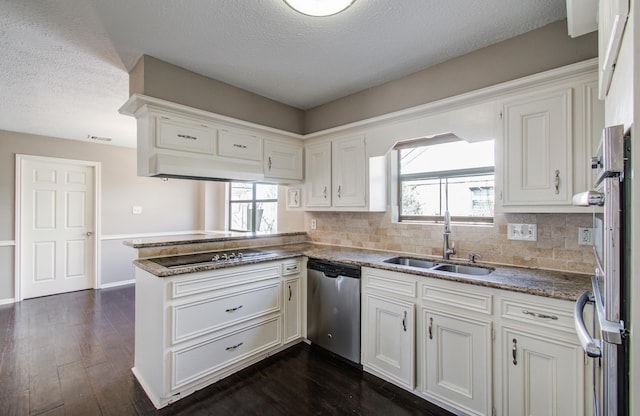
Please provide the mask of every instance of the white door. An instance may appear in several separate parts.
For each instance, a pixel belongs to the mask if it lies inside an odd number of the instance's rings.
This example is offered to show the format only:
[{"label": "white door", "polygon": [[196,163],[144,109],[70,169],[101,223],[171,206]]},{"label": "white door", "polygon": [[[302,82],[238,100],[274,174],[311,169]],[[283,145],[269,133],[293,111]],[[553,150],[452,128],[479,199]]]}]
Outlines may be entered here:
[{"label": "white door", "polygon": [[94,184],[95,166],[87,162],[78,162],[45,158],[22,157],[19,164],[20,168],[20,250],[19,254],[20,274],[20,298],[24,299],[90,288],[94,287],[95,276],[95,193]]}]

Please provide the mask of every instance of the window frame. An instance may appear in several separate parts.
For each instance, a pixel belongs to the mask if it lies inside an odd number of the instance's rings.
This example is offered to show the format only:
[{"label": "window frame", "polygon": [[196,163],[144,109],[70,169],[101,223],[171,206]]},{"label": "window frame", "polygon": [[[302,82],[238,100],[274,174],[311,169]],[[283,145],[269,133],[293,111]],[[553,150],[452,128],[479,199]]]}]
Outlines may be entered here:
[{"label": "window frame", "polygon": [[[424,180],[440,180],[439,206],[442,207],[443,199],[442,187],[445,186],[445,196],[448,192],[448,180],[452,178],[480,176],[493,174],[494,178],[494,193],[495,191],[495,164],[491,166],[476,168],[469,168],[405,174],[401,174],[402,164],[402,156],[400,150],[404,149],[422,147],[419,143],[425,143],[421,140],[419,141],[413,141],[412,145],[402,145],[396,147],[397,159],[397,190],[398,212],[398,222],[417,222],[444,223],[444,215],[403,215],[402,210],[402,197],[403,183],[407,181]],[[495,192],[494,195],[494,215],[490,217],[466,216],[450,216],[451,222],[461,223],[469,225],[493,225],[495,216]],[[430,143],[425,145],[435,145],[445,142],[443,141]]]},{"label": "window frame", "polygon": [[[229,231],[251,233],[260,232],[256,230],[257,203],[274,203],[278,204],[278,198],[272,199],[256,199],[258,185],[263,185],[278,186],[277,184],[254,182],[249,183],[237,181],[230,181],[228,188],[228,211],[229,213],[227,221]],[[251,204],[252,215],[251,222],[251,230],[241,230],[232,228],[232,204]],[[233,188],[234,184],[248,184],[252,185],[252,199],[233,200],[232,197]]]}]

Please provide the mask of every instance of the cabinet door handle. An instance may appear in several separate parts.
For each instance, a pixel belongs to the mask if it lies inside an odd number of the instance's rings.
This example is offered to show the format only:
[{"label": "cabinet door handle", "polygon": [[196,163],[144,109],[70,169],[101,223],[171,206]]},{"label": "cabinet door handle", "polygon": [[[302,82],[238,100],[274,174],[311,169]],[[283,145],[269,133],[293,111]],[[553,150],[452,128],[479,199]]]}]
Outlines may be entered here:
[{"label": "cabinet door handle", "polygon": [[429,319],[429,324],[428,331],[429,339],[433,339],[433,332],[432,334],[433,326],[433,319],[431,316]]},{"label": "cabinet door handle", "polygon": [[407,311],[404,311],[402,323],[403,329],[405,333],[407,330],[406,321],[407,315]]},{"label": "cabinet door handle", "polygon": [[338,186],[337,193],[338,198],[341,199],[341,186]]},{"label": "cabinet door handle", "polygon": [[243,306],[244,305],[239,305],[239,306],[227,309],[225,311],[229,313],[234,312],[242,308]]},{"label": "cabinet door handle", "polygon": [[292,292],[291,285],[288,285],[289,295],[289,299],[287,300],[291,301],[292,297]]},{"label": "cabinet door handle", "polygon": [[268,158],[268,170],[270,171],[272,167],[272,160],[270,155]]},{"label": "cabinet door handle", "polygon": [[323,195],[324,199],[327,199],[327,186],[324,186]]},{"label": "cabinet door handle", "polygon": [[226,347],[226,351],[233,351],[237,349],[238,348],[243,345],[243,342],[241,342],[237,344],[229,347]]},{"label": "cabinet door handle", "polygon": [[556,169],[555,172],[555,177],[554,181],[555,187],[555,194],[559,194],[560,178],[560,174],[559,170]]},{"label": "cabinet door handle", "polygon": [[183,134],[178,134],[177,137],[182,138],[189,140],[197,140],[197,137],[189,135]]},{"label": "cabinet door handle", "polygon": [[522,313],[528,315],[539,318],[545,319],[558,320],[558,317],[554,315],[550,315],[532,312],[527,310],[523,310]]},{"label": "cabinet door handle", "polygon": [[514,365],[517,365],[517,339],[515,338],[513,338],[512,343],[512,361]]}]

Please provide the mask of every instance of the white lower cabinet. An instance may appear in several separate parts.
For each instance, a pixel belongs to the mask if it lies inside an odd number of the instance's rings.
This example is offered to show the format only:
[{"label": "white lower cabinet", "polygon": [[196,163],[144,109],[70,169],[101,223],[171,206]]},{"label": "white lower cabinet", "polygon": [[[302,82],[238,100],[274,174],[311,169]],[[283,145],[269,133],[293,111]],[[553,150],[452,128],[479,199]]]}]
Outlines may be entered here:
[{"label": "white lower cabinet", "polygon": [[578,381],[584,379],[583,369],[584,363],[582,351],[580,346],[519,330],[503,328],[503,340],[504,350],[509,352],[503,359],[505,378],[503,386],[504,404],[503,415],[549,415],[576,416],[584,414],[583,386]]},{"label": "white lower cabinet", "polygon": [[423,309],[424,322],[427,330],[423,332],[424,381],[423,392],[427,395],[462,410],[467,414],[480,415],[491,415],[491,322]]},{"label": "white lower cabinet", "polygon": [[301,286],[302,270],[298,259],[224,268],[210,271],[189,273],[170,277],[158,277],[136,267],[135,352],[133,372],[154,405],[160,408],[258,361],[283,348],[283,344],[301,339]]},{"label": "white lower cabinet", "polygon": [[395,383],[409,389],[413,389],[415,385],[415,326],[414,321],[415,305],[408,302],[367,294],[365,299],[366,321],[367,329],[364,341],[366,346],[363,350],[364,358],[364,365],[389,379]]},{"label": "white lower cabinet", "polygon": [[[535,415],[592,415],[591,396],[585,388],[590,359],[586,361],[573,326],[573,302],[483,287],[475,285],[364,267],[362,271],[363,309],[362,335],[363,369],[399,386],[456,414],[504,416]],[[420,314],[414,316],[417,307]],[[405,332],[403,321],[408,325]]]},{"label": "white lower cabinet", "polygon": [[284,344],[300,339],[302,335],[301,328],[302,330],[302,318],[301,313],[302,309],[301,300],[302,300],[300,278],[296,276],[296,278],[285,280],[283,285],[284,295]]}]

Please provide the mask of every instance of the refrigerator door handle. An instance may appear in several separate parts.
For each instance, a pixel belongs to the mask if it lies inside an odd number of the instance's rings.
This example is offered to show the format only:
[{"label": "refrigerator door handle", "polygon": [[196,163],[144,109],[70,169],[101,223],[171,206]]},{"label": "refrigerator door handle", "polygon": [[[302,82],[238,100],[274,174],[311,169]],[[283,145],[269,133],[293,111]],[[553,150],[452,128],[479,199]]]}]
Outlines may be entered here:
[{"label": "refrigerator door handle", "polygon": [[582,347],[589,357],[600,357],[602,353],[600,343],[591,336],[587,330],[584,321],[583,313],[587,302],[594,300],[593,294],[589,291],[585,291],[580,296],[576,302],[574,309],[574,322],[577,335]]}]

